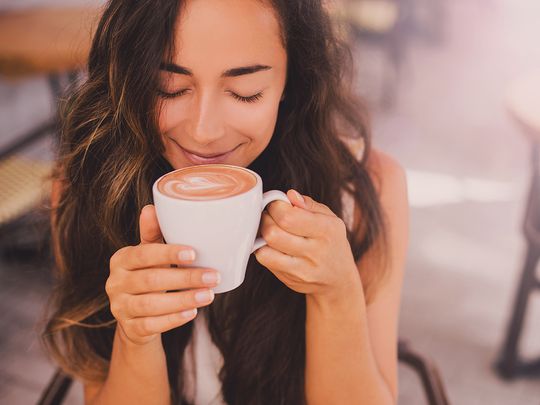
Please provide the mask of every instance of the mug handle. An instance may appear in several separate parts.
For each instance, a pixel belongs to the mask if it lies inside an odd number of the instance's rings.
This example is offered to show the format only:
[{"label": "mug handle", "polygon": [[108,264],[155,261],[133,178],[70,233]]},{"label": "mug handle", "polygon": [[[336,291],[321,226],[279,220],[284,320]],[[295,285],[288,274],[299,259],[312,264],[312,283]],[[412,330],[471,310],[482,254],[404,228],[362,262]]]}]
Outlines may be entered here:
[{"label": "mug handle", "polygon": [[[274,201],[279,200],[286,202],[291,204],[287,196],[284,192],[277,190],[271,190],[263,193],[262,206],[262,210],[264,210],[268,204]],[[255,239],[253,248],[251,254],[268,243],[261,237]]]}]

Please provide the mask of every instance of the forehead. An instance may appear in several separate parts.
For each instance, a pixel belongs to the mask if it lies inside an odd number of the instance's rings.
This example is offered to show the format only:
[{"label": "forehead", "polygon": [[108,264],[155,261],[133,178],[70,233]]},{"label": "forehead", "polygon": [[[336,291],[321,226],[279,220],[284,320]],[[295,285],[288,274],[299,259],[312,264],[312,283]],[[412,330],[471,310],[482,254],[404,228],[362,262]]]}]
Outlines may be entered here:
[{"label": "forehead", "polygon": [[264,2],[257,0],[188,0],[180,13],[175,32],[175,49],[174,62],[193,69],[197,75],[199,69],[212,70],[223,70],[239,64],[263,63],[275,66],[286,59],[286,55],[281,38],[281,30],[277,16],[273,9]]}]

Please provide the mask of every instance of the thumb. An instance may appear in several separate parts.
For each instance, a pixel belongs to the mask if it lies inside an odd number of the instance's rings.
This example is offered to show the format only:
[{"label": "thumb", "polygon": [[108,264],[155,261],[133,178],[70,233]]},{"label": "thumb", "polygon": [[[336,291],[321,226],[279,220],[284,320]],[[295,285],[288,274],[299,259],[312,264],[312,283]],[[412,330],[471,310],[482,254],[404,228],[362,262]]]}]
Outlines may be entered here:
[{"label": "thumb", "polygon": [[163,237],[159,225],[154,205],[150,204],[143,207],[140,214],[139,223],[140,234],[141,244],[154,243],[163,243]]}]

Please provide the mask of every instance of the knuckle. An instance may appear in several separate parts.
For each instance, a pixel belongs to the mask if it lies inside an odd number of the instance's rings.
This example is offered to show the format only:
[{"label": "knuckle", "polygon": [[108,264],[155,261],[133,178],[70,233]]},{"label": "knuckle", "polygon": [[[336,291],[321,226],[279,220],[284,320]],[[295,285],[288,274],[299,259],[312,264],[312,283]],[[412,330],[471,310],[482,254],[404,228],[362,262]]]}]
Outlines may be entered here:
[{"label": "knuckle", "polygon": [[332,222],[333,220],[334,226],[335,226],[340,230],[345,229],[345,224],[342,218],[335,216],[337,217],[332,217]]},{"label": "knuckle", "polygon": [[154,271],[148,271],[143,277],[143,282],[145,283],[145,287],[150,290],[154,290],[159,288],[160,284],[160,278],[158,273]]},{"label": "knuckle", "polygon": [[144,312],[144,306],[143,302],[146,298],[143,296],[132,296],[127,299],[126,307],[127,311],[131,318],[132,317],[136,317],[141,316]]},{"label": "knuckle", "polygon": [[117,319],[119,318],[119,306],[117,302],[115,301],[111,301],[110,304],[110,311],[113,316]]},{"label": "knuckle", "polygon": [[143,261],[145,256],[145,249],[142,247],[145,245],[141,245],[136,247],[132,247],[128,252],[133,258],[135,261],[139,263]]},{"label": "knuckle", "polygon": [[345,223],[342,218],[337,217],[333,217],[332,222],[333,222],[333,226],[336,231],[339,235],[346,233],[346,227]]},{"label": "knuckle", "polygon": [[291,215],[286,213],[281,213],[283,214],[278,215],[276,221],[279,225],[284,227],[285,228],[290,228],[292,225],[292,220]]},{"label": "knuckle", "polygon": [[324,242],[328,242],[331,241],[332,237],[329,233],[330,233],[330,227],[328,223],[329,222],[323,222],[320,227],[320,229],[319,233],[320,237]]},{"label": "knuckle", "polygon": [[263,238],[268,242],[273,242],[277,239],[278,230],[276,225],[267,225],[269,226],[265,227],[262,233]]},{"label": "knuckle", "polygon": [[313,272],[308,269],[304,267],[300,267],[298,270],[298,274],[301,279],[308,284],[314,282],[314,276]]},{"label": "knuckle", "polygon": [[112,271],[120,265],[121,257],[124,253],[123,252],[125,248],[122,248],[118,250],[110,257],[109,263],[110,271]]},{"label": "knuckle", "polygon": [[138,321],[138,328],[140,335],[145,336],[152,334],[153,322],[150,318],[146,317],[139,320]]},{"label": "knuckle", "polygon": [[147,313],[153,313],[156,308],[155,300],[151,299],[154,297],[148,295],[144,295],[140,297],[139,306],[138,310],[142,313],[146,314]]},{"label": "knuckle", "polygon": [[109,277],[106,282],[105,285],[105,290],[106,294],[110,297],[113,295],[116,290],[116,286],[114,281],[113,281],[112,277]]}]

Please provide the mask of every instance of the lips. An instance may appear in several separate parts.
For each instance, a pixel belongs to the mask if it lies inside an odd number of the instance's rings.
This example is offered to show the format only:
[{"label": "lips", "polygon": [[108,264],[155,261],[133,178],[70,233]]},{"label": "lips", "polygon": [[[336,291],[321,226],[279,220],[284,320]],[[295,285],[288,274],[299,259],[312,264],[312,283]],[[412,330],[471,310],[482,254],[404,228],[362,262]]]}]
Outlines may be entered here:
[{"label": "lips", "polygon": [[203,164],[220,163],[224,163],[225,161],[240,145],[237,146],[231,150],[223,153],[205,154],[201,154],[187,150],[181,146],[173,140],[173,141],[180,149],[188,160],[194,164]]},{"label": "lips", "polygon": [[[213,158],[224,155],[228,153],[232,152],[232,150],[226,151],[226,152],[210,154],[204,154],[196,152],[191,151],[183,147],[181,148],[185,150],[184,151],[192,155],[202,158]],[[235,147],[233,150],[236,149]]]}]

